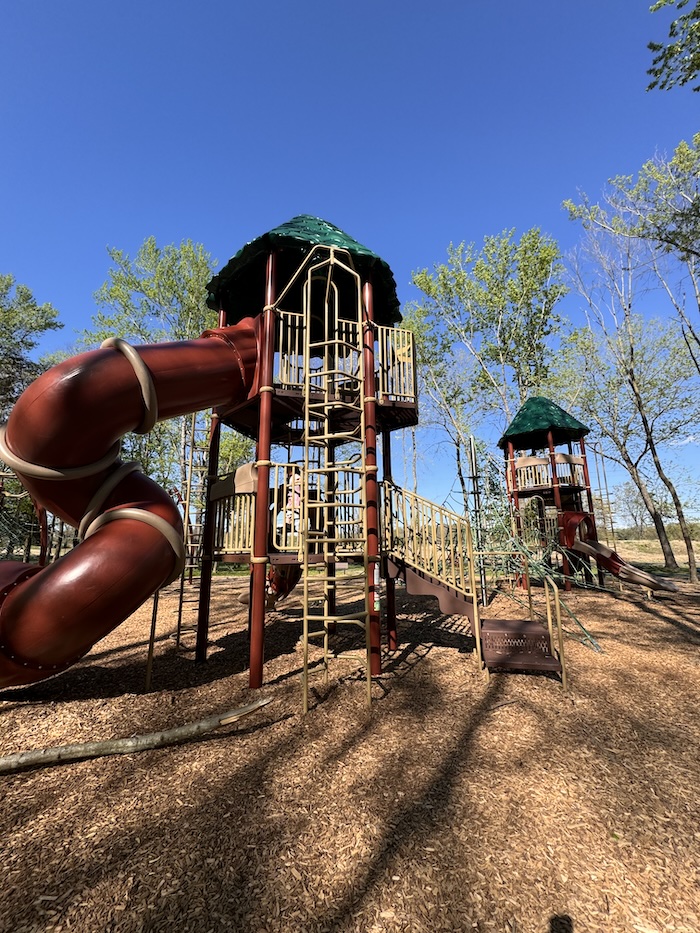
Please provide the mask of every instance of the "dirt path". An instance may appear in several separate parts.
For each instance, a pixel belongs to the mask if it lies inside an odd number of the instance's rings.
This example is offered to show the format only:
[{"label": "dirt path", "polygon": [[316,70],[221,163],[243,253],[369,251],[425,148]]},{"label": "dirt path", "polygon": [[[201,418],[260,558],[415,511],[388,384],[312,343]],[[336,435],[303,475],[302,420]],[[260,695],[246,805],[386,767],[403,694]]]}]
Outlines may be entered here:
[{"label": "dirt path", "polygon": [[[567,638],[571,693],[565,696],[552,678],[494,675],[488,683],[477,669],[462,619],[440,616],[432,604],[399,597],[401,648],[373,687],[374,703],[367,709],[357,663],[340,661],[327,688],[319,681],[309,716],[300,716],[298,600],[269,616],[265,694],[273,702],[244,722],[179,747],[70,764],[0,778],[0,932],[133,931],[360,933],[496,931],[507,933],[640,933],[700,930],[700,716],[700,602],[698,590],[685,586],[677,597],[578,593],[565,599],[605,650],[600,655]],[[179,651],[174,645],[175,600],[162,598],[152,692],[143,693],[150,606],[143,608],[64,677],[15,694],[0,694],[0,754],[71,742],[99,740],[168,728],[248,702],[244,611],[238,599],[242,582],[216,580],[209,664],[192,664],[194,637],[188,632]]]}]

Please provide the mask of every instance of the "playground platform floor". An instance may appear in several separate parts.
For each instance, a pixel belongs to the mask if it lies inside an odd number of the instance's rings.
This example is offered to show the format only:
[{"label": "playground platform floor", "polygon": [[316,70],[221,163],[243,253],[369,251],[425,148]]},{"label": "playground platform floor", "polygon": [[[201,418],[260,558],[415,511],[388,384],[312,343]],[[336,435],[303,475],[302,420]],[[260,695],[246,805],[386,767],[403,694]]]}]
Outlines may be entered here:
[{"label": "playground platform floor", "polygon": [[[477,671],[463,619],[440,616],[436,606],[399,595],[401,647],[373,688],[374,702],[368,710],[356,660],[338,660],[328,687],[319,678],[307,717],[300,712],[298,597],[270,616],[267,639],[269,705],[239,723],[180,746],[0,776],[0,932],[7,933],[171,932],[302,933],[455,933],[465,931],[512,933],[696,933],[700,926],[700,715],[700,589],[683,584],[679,595],[573,593],[564,599],[605,650],[599,654],[567,638],[570,695],[548,676],[493,676],[489,684]],[[0,754],[67,743],[100,740],[166,729],[250,702],[245,666],[245,611],[238,599],[243,579],[215,580],[211,659],[205,666],[193,664],[194,635],[186,631],[180,651],[170,636],[176,621],[176,596],[162,596],[151,692],[143,690],[150,607],[145,606],[64,677],[0,699]]]}]

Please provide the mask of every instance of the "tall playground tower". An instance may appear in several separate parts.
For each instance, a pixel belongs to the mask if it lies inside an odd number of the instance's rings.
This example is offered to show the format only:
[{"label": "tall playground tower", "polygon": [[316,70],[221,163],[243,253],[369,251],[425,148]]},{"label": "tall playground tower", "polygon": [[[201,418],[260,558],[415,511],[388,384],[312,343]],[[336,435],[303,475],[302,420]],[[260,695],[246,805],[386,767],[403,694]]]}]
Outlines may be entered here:
[{"label": "tall playground tower", "polygon": [[[368,677],[380,673],[380,618],[377,589],[380,554],[379,461],[386,481],[391,479],[391,432],[418,423],[412,334],[395,326],[401,321],[394,279],[388,264],[331,223],[303,214],[246,244],[209,283],[208,305],[218,312],[220,328],[260,316],[257,382],[248,398],[214,409],[210,449],[210,484],[203,536],[203,558],[197,645],[197,659],[205,659],[213,562],[250,563],[249,635],[250,639],[250,687],[262,685],[266,610],[296,585],[303,603],[304,672],[308,667],[308,640],[319,639],[327,647],[330,633],[346,624],[364,630],[368,655]],[[227,478],[215,475],[221,426],[228,425],[256,441],[256,460]],[[388,581],[387,596],[392,604],[393,580]],[[395,613],[389,606],[390,639]],[[354,572],[340,574],[338,569],[349,565]]]}]

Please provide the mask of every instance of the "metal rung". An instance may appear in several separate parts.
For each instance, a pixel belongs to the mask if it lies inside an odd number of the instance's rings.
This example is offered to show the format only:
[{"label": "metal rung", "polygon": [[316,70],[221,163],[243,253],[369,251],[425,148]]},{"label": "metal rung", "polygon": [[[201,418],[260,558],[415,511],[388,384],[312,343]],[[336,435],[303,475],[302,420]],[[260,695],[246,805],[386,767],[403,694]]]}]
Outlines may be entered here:
[{"label": "metal rung", "polygon": [[[355,624],[362,627],[366,624],[369,613],[365,612],[340,615],[325,615],[311,616],[308,620],[317,623],[322,621],[324,625],[329,623],[344,624]],[[316,636],[321,632],[315,632]]]},{"label": "metal rung", "polygon": [[365,536],[342,536],[326,537],[320,532],[315,533],[309,532],[307,535],[307,542],[312,543],[339,544],[347,545],[352,544],[362,545],[365,540]]},{"label": "metal rung", "polygon": [[[309,510],[313,509],[320,510],[324,508],[332,508],[345,509],[350,508],[360,510],[366,509],[366,505],[361,503],[350,502],[339,500],[326,500],[318,502],[309,502],[308,505]],[[336,524],[349,523],[351,520],[340,519],[336,520]]]}]

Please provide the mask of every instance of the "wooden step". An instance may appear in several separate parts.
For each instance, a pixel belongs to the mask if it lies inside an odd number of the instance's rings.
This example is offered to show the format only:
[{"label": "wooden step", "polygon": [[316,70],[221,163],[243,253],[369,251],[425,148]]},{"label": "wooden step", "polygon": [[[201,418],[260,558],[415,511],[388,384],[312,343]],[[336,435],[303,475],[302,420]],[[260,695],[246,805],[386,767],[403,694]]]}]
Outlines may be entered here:
[{"label": "wooden step", "polygon": [[561,672],[561,662],[552,652],[548,631],[541,624],[529,620],[515,619],[482,619],[481,626],[483,660],[487,668],[500,668],[508,670],[528,670]]}]

